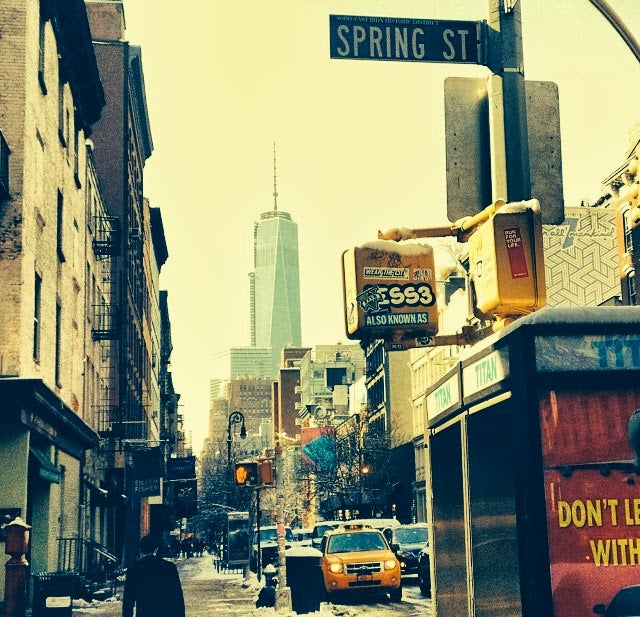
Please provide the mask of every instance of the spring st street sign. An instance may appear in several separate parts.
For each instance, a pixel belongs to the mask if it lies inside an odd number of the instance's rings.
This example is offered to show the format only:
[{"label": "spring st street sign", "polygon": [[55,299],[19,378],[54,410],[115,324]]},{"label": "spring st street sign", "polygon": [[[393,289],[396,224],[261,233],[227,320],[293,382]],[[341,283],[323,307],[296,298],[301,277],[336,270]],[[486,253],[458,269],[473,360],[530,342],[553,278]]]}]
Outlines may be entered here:
[{"label": "spring st street sign", "polygon": [[330,57],[336,59],[382,60],[420,62],[445,62],[475,64],[484,64],[482,44],[482,30],[483,22],[357,16],[330,15]]}]

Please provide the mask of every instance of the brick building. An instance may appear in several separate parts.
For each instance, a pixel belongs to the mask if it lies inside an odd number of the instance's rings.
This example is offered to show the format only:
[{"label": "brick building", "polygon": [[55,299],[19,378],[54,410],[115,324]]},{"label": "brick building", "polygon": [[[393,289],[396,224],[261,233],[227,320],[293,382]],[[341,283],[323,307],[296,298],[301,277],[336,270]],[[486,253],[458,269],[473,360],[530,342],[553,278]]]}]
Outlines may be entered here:
[{"label": "brick building", "polygon": [[109,405],[103,407],[98,421],[103,441],[101,447],[108,462],[105,481],[109,490],[130,496],[119,504],[108,530],[107,546],[127,564],[137,557],[139,536],[150,530],[150,504],[159,501],[153,496],[133,491],[133,457],[164,442],[160,442],[160,321],[158,275],[168,255],[160,214],[143,198],[143,169],[153,147],[147,110],[141,49],[128,43],[125,37],[124,7],[121,2],[92,0],[86,3],[95,55],[105,92],[106,106],[93,131],[95,165],[105,201],[110,213],[119,220],[122,230],[119,258],[111,275],[118,287],[112,297],[113,305],[106,311],[114,317],[114,337],[119,340],[109,397]]},{"label": "brick building", "polygon": [[[92,352],[84,353],[89,291],[86,276],[85,248],[89,237],[86,203],[86,139],[103,108],[104,98],[83,1],[52,2],[33,0],[0,0],[0,14],[12,18],[2,23],[2,52],[0,56],[0,131],[0,178],[2,185],[0,208],[0,278],[4,290],[0,297],[0,397],[3,403],[0,424],[0,464],[5,472],[0,475],[0,514],[4,520],[18,514],[33,527],[30,559],[31,573],[60,567],[59,538],[77,534],[81,526],[79,510],[82,463],[87,449],[97,445],[98,437],[87,422],[91,421],[84,376],[85,363]],[[4,568],[0,574],[0,594],[4,594]]]}]

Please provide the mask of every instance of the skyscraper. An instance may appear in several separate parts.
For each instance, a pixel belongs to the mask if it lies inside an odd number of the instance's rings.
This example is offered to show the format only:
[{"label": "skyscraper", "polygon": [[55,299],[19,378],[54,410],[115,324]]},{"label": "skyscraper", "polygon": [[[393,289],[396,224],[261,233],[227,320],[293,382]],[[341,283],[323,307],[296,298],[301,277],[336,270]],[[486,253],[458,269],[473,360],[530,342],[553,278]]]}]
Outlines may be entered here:
[{"label": "skyscraper", "polygon": [[275,145],[274,148],[274,210],[262,213],[260,219],[254,226],[254,270],[250,275],[251,346],[271,348],[274,366],[277,370],[281,350],[287,346],[301,346],[300,290],[299,279],[298,240],[297,225],[291,218],[289,213],[278,210],[277,197]]}]

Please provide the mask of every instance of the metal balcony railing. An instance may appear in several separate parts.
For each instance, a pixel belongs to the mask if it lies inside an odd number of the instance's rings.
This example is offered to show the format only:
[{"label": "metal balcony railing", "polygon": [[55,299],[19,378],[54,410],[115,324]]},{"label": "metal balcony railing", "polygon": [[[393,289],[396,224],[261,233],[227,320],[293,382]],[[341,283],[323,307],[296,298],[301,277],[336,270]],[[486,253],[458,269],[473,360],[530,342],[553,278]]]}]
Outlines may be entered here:
[{"label": "metal balcony railing", "polygon": [[94,311],[94,315],[92,331],[92,337],[94,341],[103,340],[115,340],[119,339],[121,331],[120,326],[120,319],[119,308],[116,304],[102,303],[93,306]]},{"label": "metal balcony railing", "polygon": [[117,406],[109,404],[96,406],[96,415],[97,423],[96,430],[101,437],[123,437],[122,430],[122,425],[120,409]]},{"label": "metal balcony railing", "polygon": [[115,256],[120,255],[121,249],[121,230],[119,218],[110,216],[95,216],[95,232],[92,244],[95,256]]},{"label": "metal balcony railing", "polygon": [[104,583],[115,580],[122,570],[120,562],[116,556],[109,552],[107,548],[95,541],[74,536],[58,538],[58,572],[74,572],[79,574],[89,581],[97,583]]}]

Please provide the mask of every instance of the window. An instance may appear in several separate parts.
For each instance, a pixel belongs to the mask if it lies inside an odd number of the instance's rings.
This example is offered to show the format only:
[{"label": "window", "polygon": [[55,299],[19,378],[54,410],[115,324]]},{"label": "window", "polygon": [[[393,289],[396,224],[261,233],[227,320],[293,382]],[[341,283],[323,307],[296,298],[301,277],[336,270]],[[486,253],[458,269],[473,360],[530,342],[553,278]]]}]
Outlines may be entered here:
[{"label": "window", "polygon": [[67,148],[68,142],[67,138],[68,134],[68,124],[69,116],[68,111],[65,110],[64,99],[64,84],[61,80],[59,84],[58,107],[58,132],[60,141],[63,147]]},{"label": "window", "polygon": [[626,209],[623,214],[624,241],[624,247],[626,253],[630,253],[633,251],[632,228],[630,217],[630,210]]},{"label": "window", "polygon": [[59,301],[56,304],[55,339],[55,382],[57,386],[61,387],[61,368],[60,364],[61,360],[61,307]]},{"label": "window", "polygon": [[35,273],[34,298],[34,310],[33,317],[34,315],[33,332],[33,357],[36,362],[40,361],[41,328],[41,295],[42,277],[37,273]]},{"label": "window", "polygon": [[629,305],[637,305],[637,300],[636,296],[637,294],[636,289],[635,276],[635,272],[630,272],[627,277],[627,288],[629,301]]},{"label": "window", "polygon": [[74,125],[74,138],[73,151],[74,163],[73,161],[74,178],[77,188],[81,188],[81,181],[79,173],[79,133]]},{"label": "window", "polygon": [[57,243],[56,247],[59,262],[64,262],[65,258],[63,250],[63,226],[64,204],[64,198],[62,192],[58,189],[57,196],[57,236],[56,234]]},{"label": "window", "polygon": [[39,45],[38,68],[38,79],[41,90],[44,95],[48,94],[45,79],[45,29],[46,21],[41,17],[39,25]]}]

